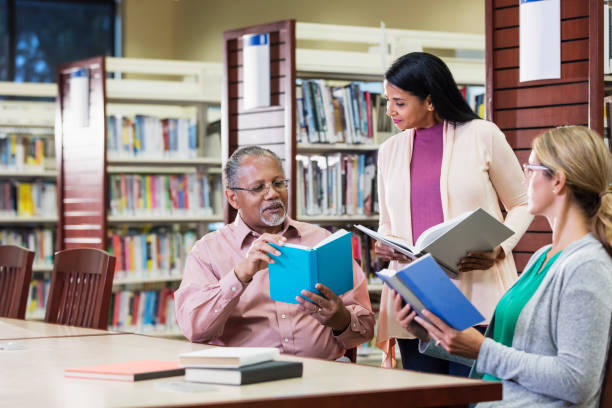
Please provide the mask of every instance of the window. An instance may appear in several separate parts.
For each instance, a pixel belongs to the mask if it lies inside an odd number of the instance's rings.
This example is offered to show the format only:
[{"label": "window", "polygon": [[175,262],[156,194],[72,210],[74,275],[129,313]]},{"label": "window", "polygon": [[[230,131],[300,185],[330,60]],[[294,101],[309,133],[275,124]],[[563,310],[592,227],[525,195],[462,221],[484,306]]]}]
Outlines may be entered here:
[{"label": "window", "polygon": [[8,74],[9,58],[9,43],[8,26],[9,22],[7,10],[7,0],[0,0],[0,80],[7,81],[9,76]]},{"label": "window", "polygon": [[6,29],[7,35],[3,35],[8,51],[1,54],[0,58],[6,58],[8,63],[0,63],[1,67],[8,67],[7,72],[0,71],[0,76],[6,80],[20,82],[54,82],[56,78],[56,67],[60,64],[101,55],[110,56],[115,55],[115,19],[116,7],[115,0],[63,0],[59,1],[43,0],[0,0],[7,5],[6,24],[0,27],[0,31]]}]

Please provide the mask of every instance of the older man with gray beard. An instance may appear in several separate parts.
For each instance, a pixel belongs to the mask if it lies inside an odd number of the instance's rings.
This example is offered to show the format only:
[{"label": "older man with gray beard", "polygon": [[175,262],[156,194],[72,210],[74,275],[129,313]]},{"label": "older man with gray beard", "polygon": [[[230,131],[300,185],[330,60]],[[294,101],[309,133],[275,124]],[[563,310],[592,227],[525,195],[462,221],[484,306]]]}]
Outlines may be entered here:
[{"label": "older man with gray beard", "polygon": [[298,305],[272,301],[270,297],[267,265],[274,262],[268,253],[281,254],[270,243],[281,245],[289,243],[312,247],[331,234],[320,227],[290,219],[286,213],[288,194],[288,181],[285,177],[280,159],[272,151],[256,146],[240,148],[231,155],[224,168],[225,194],[228,201],[238,212],[234,222],[206,235],[195,244],[187,259],[182,282],[175,295],[177,321],[184,335],[191,341],[226,346],[270,346],[279,348],[282,353],[337,360],[345,351],[371,339],[375,322],[370,303],[364,274],[355,262],[353,270],[354,288],[339,297],[322,284],[316,284],[322,296],[306,291],[301,293],[313,303],[298,297]]}]

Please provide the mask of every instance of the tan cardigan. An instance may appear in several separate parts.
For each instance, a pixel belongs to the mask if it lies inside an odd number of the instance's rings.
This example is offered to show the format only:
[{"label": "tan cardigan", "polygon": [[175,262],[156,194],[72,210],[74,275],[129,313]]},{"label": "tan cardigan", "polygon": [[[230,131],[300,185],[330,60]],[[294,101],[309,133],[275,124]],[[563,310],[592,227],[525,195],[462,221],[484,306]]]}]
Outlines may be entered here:
[{"label": "tan cardigan", "polygon": [[[516,233],[501,245],[506,254],[505,258],[489,269],[461,273],[454,282],[486,318],[488,323],[500,298],[518,277],[511,252],[532,221],[533,216],[528,213],[524,175],[516,158],[504,135],[495,124],[482,120],[473,120],[456,126],[448,122],[444,122],[443,149],[440,182],[440,190],[444,220],[449,220],[463,213],[480,207],[499,219]],[[412,244],[412,235],[410,197],[410,164],[413,146],[414,130],[410,129],[394,136],[381,145],[378,155],[378,195],[380,207],[379,231],[384,234],[399,237]],[[394,358],[392,338],[413,338],[397,324],[389,293],[385,285],[382,293],[377,338],[377,345],[387,354],[383,365],[390,366]],[[499,204],[500,200],[508,212],[504,221]],[[403,267],[395,261],[389,266],[394,269]]]}]

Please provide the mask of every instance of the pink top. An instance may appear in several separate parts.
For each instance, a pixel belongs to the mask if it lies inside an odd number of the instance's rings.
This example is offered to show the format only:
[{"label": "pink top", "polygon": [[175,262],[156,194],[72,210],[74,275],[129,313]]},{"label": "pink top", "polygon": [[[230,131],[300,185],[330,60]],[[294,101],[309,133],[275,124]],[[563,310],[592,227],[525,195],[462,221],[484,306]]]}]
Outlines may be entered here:
[{"label": "pink top", "polygon": [[[196,243],[187,258],[182,282],[175,295],[177,321],[184,335],[191,341],[224,346],[270,346],[279,348],[282,353],[329,359],[335,359],[343,355],[346,349],[354,347],[371,339],[375,322],[370,303],[365,276],[358,265],[354,263],[354,289],[340,296],[351,315],[350,326],[338,336],[334,336],[331,328],[322,325],[309,314],[298,309],[298,305],[271,301],[267,269],[258,272],[250,283],[244,284],[236,277],[233,269],[245,256],[251,244],[260,234],[252,231],[238,215],[235,221],[214,232],[207,234]],[[331,234],[327,231],[316,226],[286,218],[283,233],[289,243],[312,247]]]},{"label": "pink top", "polygon": [[441,122],[427,129],[419,129],[415,131],[413,151],[410,166],[410,206],[412,210],[412,232],[413,242],[417,241],[418,237],[427,229],[444,221],[440,191],[440,177],[443,149],[443,133],[444,123]]}]

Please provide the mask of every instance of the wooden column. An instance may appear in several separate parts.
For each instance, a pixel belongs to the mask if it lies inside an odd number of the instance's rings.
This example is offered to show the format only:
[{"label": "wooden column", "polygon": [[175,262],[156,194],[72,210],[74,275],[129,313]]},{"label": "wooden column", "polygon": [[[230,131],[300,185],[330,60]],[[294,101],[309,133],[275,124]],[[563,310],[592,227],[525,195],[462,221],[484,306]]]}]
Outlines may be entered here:
[{"label": "wooden column", "polygon": [[[57,186],[58,206],[57,251],[79,247],[92,247],[106,251],[106,235],[107,183],[105,170],[106,166],[105,63],[104,57],[98,57],[58,66],[58,92],[55,136],[58,177]],[[89,70],[89,113],[88,126],[78,127],[73,124],[72,116],[76,102],[71,92],[70,75],[83,67]]]},{"label": "wooden column", "polygon": [[[277,22],[228,31],[224,33],[223,40],[224,67],[223,76],[222,117],[222,137],[224,162],[240,146],[257,145],[270,149],[283,160],[286,177],[291,180],[289,193],[288,214],[292,219],[296,217],[295,181],[296,128],[295,124],[295,19]],[[242,62],[243,54],[242,35],[258,33],[270,33],[270,43],[271,107],[246,110],[243,107],[243,80]],[[224,219],[226,223],[231,222],[237,213],[225,202],[224,207]]]},{"label": "wooden column", "polygon": [[[533,138],[549,128],[564,125],[581,125],[588,126],[603,134],[603,0],[561,0],[561,79],[519,82],[519,0],[486,0],[486,103],[487,119],[493,121],[502,129],[521,163],[527,162]],[[535,249],[551,242],[551,235],[548,223],[538,216],[515,249],[517,268],[520,272]]]}]

